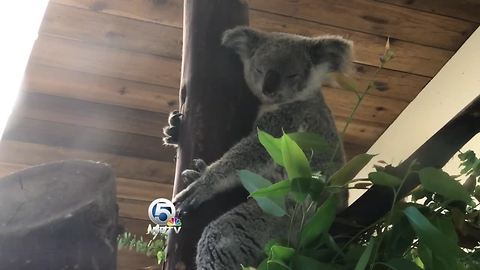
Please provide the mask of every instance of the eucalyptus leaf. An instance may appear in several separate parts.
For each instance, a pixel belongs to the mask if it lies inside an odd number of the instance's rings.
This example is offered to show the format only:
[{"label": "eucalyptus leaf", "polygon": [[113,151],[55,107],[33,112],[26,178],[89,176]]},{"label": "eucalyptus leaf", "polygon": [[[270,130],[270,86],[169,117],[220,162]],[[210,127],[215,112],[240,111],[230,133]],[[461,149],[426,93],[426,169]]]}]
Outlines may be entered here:
[{"label": "eucalyptus leaf", "polygon": [[257,128],[258,138],[260,142],[272,158],[274,162],[282,166],[283,166],[283,157],[281,147],[281,140],[280,138],[276,138],[265,132]]},{"label": "eucalyptus leaf", "polygon": [[368,177],[371,182],[376,185],[379,185],[391,187],[395,187],[400,185],[402,180],[401,179],[397,177],[382,171],[377,171],[379,172],[373,172],[369,173]]},{"label": "eucalyptus leaf", "polygon": [[309,222],[305,225],[300,234],[300,241],[299,245],[302,247],[306,247],[311,243],[320,238],[320,236],[329,230],[335,218],[336,212],[337,197],[333,195],[329,195],[331,196],[319,207],[314,215]]},{"label": "eucalyptus leaf", "polygon": [[267,262],[267,269],[270,270],[292,270],[290,267],[283,262],[278,260],[273,260],[269,259]]},{"label": "eucalyptus leaf", "polygon": [[304,201],[309,193],[312,181],[317,181],[310,178],[296,178],[291,180],[291,188],[292,194],[295,200],[300,203]]},{"label": "eucalyptus leaf", "polygon": [[312,150],[317,153],[321,153],[327,151],[330,147],[326,140],[320,134],[305,132],[297,132],[293,133],[288,133],[288,135],[292,140],[296,142],[299,147],[305,151],[309,151]]},{"label": "eucalyptus leaf", "polygon": [[469,193],[460,183],[451,177],[446,173],[439,169],[428,167],[430,168],[425,168],[419,171],[419,175],[420,181],[423,187],[427,190],[441,195],[450,200],[456,200],[463,201],[467,203],[472,203]]},{"label": "eucalyptus leaf", "polygon": [[368,244],[366,248],[360,257],[354,269],[355,270],[364,270],[367,266],[369,261],[372,254],[373,248],[375,244],[375,240],[373,237]]},{"label": "eucalyptus leaf", "polygon": [[302,178],[306,177],[310,178],[312,174],[309,163],[304,153],[301,149],[288,135],[284,134],[281,138],[281,149],[283,157],[283,163],[288,175],[289,179]]},{"label": "eucalyptus leaf", "polygon": [[287,194],[290,190],[290,180],[286,179],[288,180],[283,180],[273,184],[267,187],[259,189],[249,195],[253,197],[277,196],[283,196]]},{"label": "eucalyptus leaf", "polygon": [[404,259],[398,258],[394,258],[385,263],[384,264],[393,270],[421,270],[421,268],[417,266],[414,262]]},{"label": "eucalyptus leaf", "polygon": [[[273,216],[280,217],[286,215],[285,204],[285,197],[255,197],[254,198],[259,206],[264,212]],[[240,170],[236,173],[238,173],[242,184],[247,190],[251,194],[258,190],[272,185],[272,183],[261,176],[247,170]]]},{"label": "eucalyptus leaf", "polygon": [[349,183],[371,160],[375,156],[368,154],[361,154],[354,157],[341,168],[330,177],[330,184],[337,186],[343,186]]},{"label": "eucalyptus leaf", "polygon": [[431,250],[431,251],[439,256],[447,258],[455,258],[459,251],[456,243],[450,239],[445,237],[442,232],[438,229],[416,208],[412,206],[408,206],[410,207],[405,208],[404,212],[408,219],[412,227],[416,233],[422,243]]},{"label": "eucalyptus leaf", "polygon": [[312,258],[305,256],[299,255],[295,255],[292,259],[292,263],[293,269],[298,270],[330,270],[336,270],[345,269],[333,264],[320,262]]},{"label": "eucalyptus leaf", "polygon": [[279,245],[273,245],[270,249],[270,254],[269,258],[273,260],[281,261],[284,263],[288,264],[290,260],[291,257],[295,254],[295,250],[292,248]]}]

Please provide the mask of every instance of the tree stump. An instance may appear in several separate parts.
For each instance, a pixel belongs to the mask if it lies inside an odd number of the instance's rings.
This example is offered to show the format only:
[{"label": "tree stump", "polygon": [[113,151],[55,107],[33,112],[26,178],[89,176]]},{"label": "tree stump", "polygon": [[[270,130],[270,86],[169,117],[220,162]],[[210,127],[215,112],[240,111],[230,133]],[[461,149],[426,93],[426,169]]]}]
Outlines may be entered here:
[{"label": "tree stump", "polygon": [[53,269],[79,269],[112,270],[116,269],[117,235],[117,226],[118,212],[116,204],[116,196],[115,179],[111,170],[108,166],[99,163],[83,161],[63,161],[29,168],[9,175],[0,180],[0,268],[20,270],[25,269],[38,269],[42,270]]}]

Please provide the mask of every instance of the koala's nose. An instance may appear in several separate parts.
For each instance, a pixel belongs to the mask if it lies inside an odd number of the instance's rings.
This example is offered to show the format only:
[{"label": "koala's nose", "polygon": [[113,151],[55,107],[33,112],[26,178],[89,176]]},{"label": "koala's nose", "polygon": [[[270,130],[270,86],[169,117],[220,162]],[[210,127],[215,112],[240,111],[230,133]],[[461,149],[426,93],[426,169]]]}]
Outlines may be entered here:
[{"label": "koala's nose", "polygon": [[281,79],[281,77],[279,73],[275,71],[268,71],[265,75],[263,84],[262,91],[265,95],[270,95],[274,93],[277,89],[280,83]]}]

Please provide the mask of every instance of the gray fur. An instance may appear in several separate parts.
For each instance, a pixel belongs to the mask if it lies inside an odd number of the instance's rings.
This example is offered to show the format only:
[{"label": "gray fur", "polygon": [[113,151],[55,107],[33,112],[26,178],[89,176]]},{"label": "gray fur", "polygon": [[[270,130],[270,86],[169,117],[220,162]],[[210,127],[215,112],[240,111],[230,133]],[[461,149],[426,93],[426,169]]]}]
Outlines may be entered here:
[{"label": "gray fur", "polygon": [[[236,51],[244,65],[244,75],[250,89],[262,102],[261,108],[251,134],[235,145],[218,160],[206,168],[199,178],[176,196],[174,200],[179,211],[191,211],[218,194],[240,185],[237,170],[246,169],[262,175],[268,179],[276,181],[284,178],[284,173],[273,162],[257,139],[256,127],[275,136],[281,136],[282,130],[286,132],[308,131],[321,134],[332,145],[336,145],[339,140],[332,114],[324,102],[320,89],[326,78],[327,73],[333,71],[344,71],[351,60],[351,43],[341,38],[332,36],[311,38],[279,33],[264,33],[245,27],[238,27],[225,32],[222,41],[223,45]],[[240,269],[240,263],[246,266],[257,265],[263,258],[263,247],[270,238],[285,238],[288,227],[288,218],[276,218],[264,214],[252,199],[226,213],[207,226],[198,244],[197,253],[197,270]],[[337,168],[344,162],[343,148],[334,159],[334,166],[329,163],[330,155],[314,155],[311,162],[314,169],[329,174],[333,168]]]}]

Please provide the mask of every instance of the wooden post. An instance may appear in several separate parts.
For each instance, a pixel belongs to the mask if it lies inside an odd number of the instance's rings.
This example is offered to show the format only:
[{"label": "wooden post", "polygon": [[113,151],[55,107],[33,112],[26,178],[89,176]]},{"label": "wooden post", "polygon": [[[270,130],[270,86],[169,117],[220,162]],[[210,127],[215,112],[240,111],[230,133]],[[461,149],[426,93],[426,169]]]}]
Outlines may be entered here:
[{"label": "wooden post", "polygon": [[[183,189],[185,185],[180,177],[180,173],[185,169],[190,167],[193,158],[200,158],[209,163],[216,160],[236,142],[250,132],[258,107],[258,103],[248,89],[244,81],[242,64],[237,56],[231,51],[221,46],[221,35],[227,29],[240,25],[248,25],[248,6],[245,0],[184,0],[183,52],[182,75],[180,94],[181,112],[183,116],[181,124],[174,190],[174,194]],[[167,269],[195,269],[194,262],[197,243],[205,226],[211,221],[230,208],[246,199],[247,193],[237,190],[206,203],[197,211],[190,213],[182,218],[182,228],[179,234],[172,233],[169,240],[167,255]]]}]

